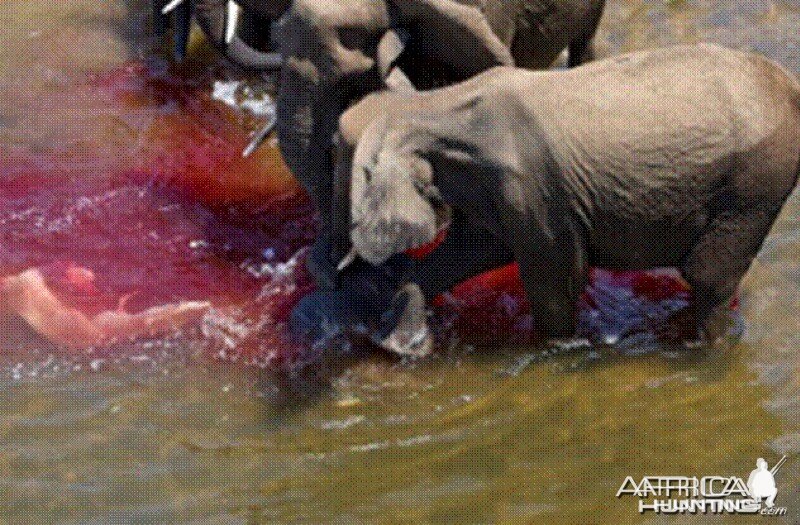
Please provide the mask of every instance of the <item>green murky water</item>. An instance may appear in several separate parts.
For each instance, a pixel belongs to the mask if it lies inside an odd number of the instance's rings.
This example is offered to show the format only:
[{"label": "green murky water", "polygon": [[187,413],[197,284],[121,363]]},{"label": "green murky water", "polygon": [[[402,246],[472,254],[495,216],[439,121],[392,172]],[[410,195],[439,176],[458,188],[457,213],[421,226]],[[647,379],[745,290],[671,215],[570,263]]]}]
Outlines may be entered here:
[{"label": "green murky water", "polygon": [[[729,523],[800,522],[800,316],[800,204],[795,193],[743,286],[741,304],[748,327],[740,344],[677,355],[665,352],[628,357],[597,350],[548,357],[535,350],[457,350],[418,364],[404,364],[375,355],[332,362],[316,377],[278,378],[256,368],[213,362],[195,348],[164,342],[146,355],[87,362],[51,356],[45,350],[22,356],[0,338],[0,494],[0,523],[603,523],[684,522],[681,518],[637,514],[635,499],[614,497],[627,475],[734,475],[746,478],[757,457],[790,459],[777,477],[780,505],[788,508],[787,518],[744,516],[723,518]],[[110,69],[149,47],[144,31],[147,10],[141,2],[71,0],[67,2],[2,0],[0,14],[0,146],[64,141],[65,129],[36,112],[35,100],[80,71]],[[599,39],[604,54],[675,42],[708,40],[755,49],[800,72],[800,3],[795,1],[726,0],[644,1],[611,0]]]}]

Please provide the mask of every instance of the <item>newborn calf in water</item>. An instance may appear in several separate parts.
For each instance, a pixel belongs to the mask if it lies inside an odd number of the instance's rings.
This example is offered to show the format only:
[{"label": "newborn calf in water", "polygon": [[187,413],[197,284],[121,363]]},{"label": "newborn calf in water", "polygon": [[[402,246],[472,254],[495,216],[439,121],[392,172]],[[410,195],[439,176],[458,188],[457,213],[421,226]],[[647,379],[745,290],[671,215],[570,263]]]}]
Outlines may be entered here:
[{"label": "newborn calf in water", "polygon": [[[456,86],[420,94],[383,93],[370,96],[343,115],[340,128],[344,148],[358,147],[339,154],[338,184],[348,186],[349,191],[338,191],[333,213],[349,225],[334,243],[339,257],[350,240],[355,254],[374,265],[381,265],[395,255],[433,240],[452,208],[452,225],[444,243],[407,273],[427,299],[480,272],[517,260],[537,331],[548,337],[571,337],[575,331],[576,302],[586,286],[589,266],[623,270],[676,267],[693,289],[698,326],[702,327],[716,308],[730,300],[795,185],[800,169],[800,85],[780,67],[762,57],[708,45],[669,47],[621,56],[563,72],[535,72],[499,67]],[[424,324],[424,315],[410,316]]]}]

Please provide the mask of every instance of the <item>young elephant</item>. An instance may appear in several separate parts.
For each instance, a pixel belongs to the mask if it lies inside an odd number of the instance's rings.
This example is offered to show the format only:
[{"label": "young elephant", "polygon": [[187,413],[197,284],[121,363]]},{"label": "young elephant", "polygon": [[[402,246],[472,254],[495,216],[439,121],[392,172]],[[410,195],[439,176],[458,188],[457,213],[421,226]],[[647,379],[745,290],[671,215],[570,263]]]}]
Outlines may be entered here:
[{"label": "young elephant", "polygon": [[[499,67],[456,86],[405,97],[390,93],[372,95],[342,116],[342,135],[360,138],[354,155],[349,188],[350,238],[357,255],[378,266],[393,255],[432,241],[451,207],[461,218],[450,227],[448,241],[415,269],[415,278],[428,298],[490,267],[517,260],[538,331],[551,338],[574,335],[576,303],[585,286],[589,265],[612,269],[678,268],[694,291],[699,326],[734,293],[800,175],[800,85],[777,65],[759,56],[708,45],[674,47],[629,54],[564,72],[535,72]],[[348,206],[348,195],[341,195],[337,206]]]}]

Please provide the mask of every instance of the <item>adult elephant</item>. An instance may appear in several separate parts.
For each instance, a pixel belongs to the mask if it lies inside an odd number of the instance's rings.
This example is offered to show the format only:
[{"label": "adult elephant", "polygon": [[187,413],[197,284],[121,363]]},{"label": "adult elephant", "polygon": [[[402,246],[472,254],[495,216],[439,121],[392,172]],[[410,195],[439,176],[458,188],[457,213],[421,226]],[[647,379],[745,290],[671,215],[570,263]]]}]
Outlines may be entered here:
[{"label": "adult elephant", "polygon": [[593,57],[592,41],[604,6],[604,0],[527,0],[486,2],[478,0],[354,0],[324,3],[311,0],[295,0],[281,21],[279,36],[284,60],[278,104],[278,127],[280,147],[286,162],[314,199],[320,212],[321,234],[307,262],[321,289],[302,301],[292,316],[293,331],[312,340],[329,334],[320,333],[319,327],[338,329],[365,328],[376,343],[393,351],[419,353],[430,341],[419,329],[424,329],[424,302],[413,287],[397,291],[412,266],[407,257],[399,255],[377,269],[360,262],[337,276],[334,263],[340,256],[330,243],[331,229],[348,223],[332,216],[334,137],[342,112],[354,102],[394,80],[392,71],[420,90],[464,81],[494,66],[515,64],[527,68],[548,67],[565,48],[569,48],[569,65],[575,66]]},{"label": "adult elephant", "polygon": [[325,327],[366,301],[392,303],[393,335],[379,343],[401,353],[424,354],[430,350],[421,304],[480,272],[517,261],[538,333],[555,339],[574,335],[578,300],[586,285],[590,265],[611,270],[644,270],[674,266],[692,288],[697,335],[703,335],[716,309],[729,303],[800,176],[800,85],[792,74],[760,56],[711,45],[691,45],[643,51],[605,60],[568,72],[533,73],[516,68],[495,68],[457,86],[421,93],[375,93],[353,106],[340,119],[338,160],[335,172],[335,246],[341,258],[351,243],[355,255],[381,268],[394,256],[432,242],[442,228],[449,226],[447,237],[434,252],[407,270],[407,279],[416,284],[404,286],[399,272],[385,273],[365,292],[352,272],[342,276],[344,286],[323,296],[313,326],[297,315],[293,321],[305,328]]},{"label": "adult elephant", "polygon": [[604,0],[353,0],[341,1],[295,0],[280,21],[278,37],[283,58],[279,96],[277,126],[281,151],[286,162],[317,204],[321,219],[321,235],[310,260],[310,268],[321,283],[331,285],[326,278],[331,263],[326,241],[331,225],[333,139],[340,115],[349,105],[383,86],[392,71],[401,71],[416,88],[423,89],[457,83],[497,65],[513,65],[529,68],[541,68],[550,65],[564,48],[569,48],[569,65],[576,65],[593,57],[592,42],[604,5]]},{"label": "adult elephant", "polygon": [[[515,65],[527,68],[547,68],[566,47],[569,51],[569,66],[577,65],[593,57],[592,41],[604,7],[605,0],[301,0],[292,1],[250,0],[244,8],[273,17],[281,12],[276,34],[282,60],[276,124],[281,151],[287,164],[317,205],[321,221],[320,235],[308,260],[308,267],[322,289],[338,286],[331,247],[334,138],[340,116],[349,105],[386,85],[424,89],[455,84],[497,65]],[[213,44],[235,62],[251,67],[270,63],[268,57],[236,38],[230,22],[230,4],[224,0],[198,0],[196,17]],[[347,312],[348,319],[320,311],[334,302],[324,297],[324,290],[303,302],[295,317],[314,325],[321,316],[345,323],[363,324],[384,313],[389,305],[364,300],[357,307],[344,298],[341,312]],[[409,262],[402,257],[378,270],[357,265],[349,270],[358,287],[369,289],[380,283],[396,282],[395,276],[404,273]],[[256,140],[266,137],[263,130]]]}]

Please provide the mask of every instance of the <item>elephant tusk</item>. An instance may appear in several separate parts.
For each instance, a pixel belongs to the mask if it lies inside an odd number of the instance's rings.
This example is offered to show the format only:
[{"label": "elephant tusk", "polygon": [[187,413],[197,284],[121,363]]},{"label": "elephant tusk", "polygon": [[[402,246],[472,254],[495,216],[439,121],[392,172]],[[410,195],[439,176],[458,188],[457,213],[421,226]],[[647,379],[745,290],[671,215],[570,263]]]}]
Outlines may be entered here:
[{"label": "elephant tusk", "polygon": [[384,83],[389,90],[400,92],[410,92],[412,93],[417,91],[416,87],[399,66],[395,66],[384,79]]},{"label": "elephant tusk", "polygon": [[242,153],[242,157],[249,157],[254,151],[260,147],[269,135],[275,128],[277,124],[277,116],[273,115],[267,122],[255,135],[251,141],[243,151]]},{"label": "elephant tusk", "polygon": [[168,14],[181,4],[184,0],[171,0],[170,2],[163,7],[161,11],[164,15]]},{"label": "elephant tusk", "polygon": [[402,29],[388,30],[379,41],[377,51],[377,58],[378,68],[382,78],[387,77],[391,70],[396,64],[400,57],[403,53],[410,38],[409,34]]},{"label": "elephant tusk", "polygon": [[235,35],[238,24],[240,13],[241,15],[241,7],[233,0],[228,0],[227,5],[227,15],[225,40],[226,44],[230,44]]},{"label": "elephant tusk", "polygon": [[358,256],[357,250],[353,247],[341,261],[337,267],[337,272],[340,272],[344,270],[355,262]]}]

